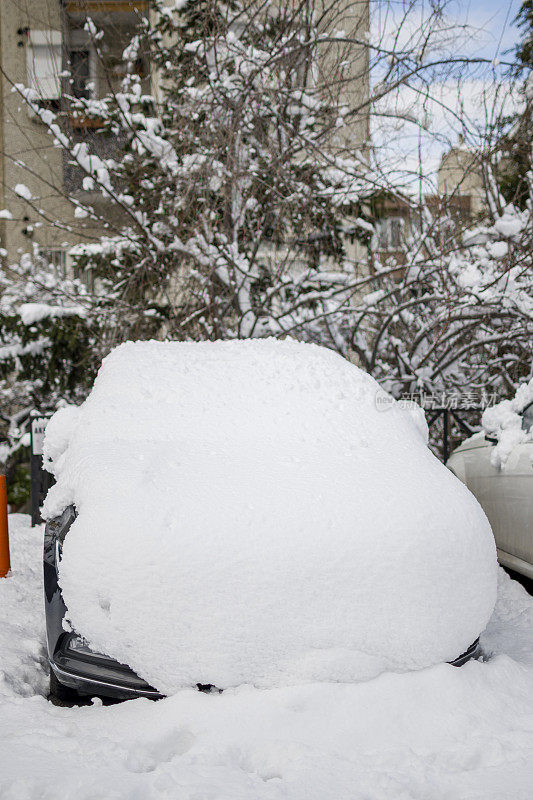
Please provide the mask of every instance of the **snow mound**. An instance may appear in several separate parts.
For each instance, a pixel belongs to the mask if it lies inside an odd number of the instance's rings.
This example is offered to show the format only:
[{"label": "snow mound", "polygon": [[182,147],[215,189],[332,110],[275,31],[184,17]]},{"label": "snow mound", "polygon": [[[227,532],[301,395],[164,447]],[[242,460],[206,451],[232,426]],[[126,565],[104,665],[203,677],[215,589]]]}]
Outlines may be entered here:
[{"label": "snow mound", "polygon": [[496,221],[494,225],[494,229],[505,238],[510,238],[518,236],[526,226],[528,218],[528,214],[518,214],[513,206],[507,206],[502,215]]},{"label": "snow mound", "polygon": [[533,441],[533,427],[529,431],[522,428],[521,414],[533,400],[533,378],[528,382],[524,382],[519,386],[515,395],[511,400],[504,400],[485,410],[482,416],[482,425],[485,432],[492,437],[496,437],[497,441],[491,456],[491,460],[494,466],[504,468],[513,449],[518,445],[526,442]]},{"label": "snow mound", "polygon": [[311,681],[353,681],[371,677],[386,669],[413,669],[452,659],[464,651],[485,627],[495,602],[497,565],[490,527],[474,497],[427,449],[419,420],[393,400],[384,406],[375,400],[382,391],[372,378],[336,354],[316,346],[288,341],[247,341],[191,343],[124,343],[105,358],[90,396],[80,408],[61,409],[48,425],[44,450],[57,481],[46,499],[44,514],[50,518],[74,502],[79,513],[65,541],[60,580],[72,625],[94,647],[129,665],[165,694],[198,682],[227,687],[245,683],[272,686]]},{"label": "snow mound", "polygon": [[[9,519],[9,528],[11,563],[11,571],[7,578],[0,579],[0,698],[0,706],[5,697],[30,697],[36,694],[46,695],[48,689],[47,671],[48,662],[46,651],[44,631],[43,582],[42,556],[43,546],[43,526],[30,527],[30,517],[20,514],[10,514]],[[4,718],[0,707],[0,719]],[[0,754],[0,764],[4,762]],[[4,797],[0,789],[0,797]]]}]

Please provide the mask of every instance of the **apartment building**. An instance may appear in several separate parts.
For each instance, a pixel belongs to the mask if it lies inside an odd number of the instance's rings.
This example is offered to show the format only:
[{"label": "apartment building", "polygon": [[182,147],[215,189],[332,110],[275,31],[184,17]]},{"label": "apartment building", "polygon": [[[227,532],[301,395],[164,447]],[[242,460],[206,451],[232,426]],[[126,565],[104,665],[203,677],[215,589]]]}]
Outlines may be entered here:
[{"label": "apartment building", "polygon": [[[0,209],[9,209],[0,214],[0,245],[7,253],[8,262],[17,260],[22,253],[39,251],[50,262],[64,269],[71,245],[96,240],[105,230],[74,215],[74,206],[69,200],[83,192],[84,201],[96,208],[104,202],[100,194],[90,197],[83,189],[80,171],[60,148],[54,147],[53,140],[38,116],[29,108],[15,88],[18,83],[36,90],[41,106],[61,113],[62,124],[68,124],[74,140],[85,141],[101,156],[111,156],[118,143],[97,137],[90,121],[70,116],[68,96],[97,99],[119,85],[124,74],[123,52],[141,15],[150,13],[148,0],[0,0]],[[369,81],[367,48],[354,49],[340,39],[338,45],[328,45],[326,56],[317,55],[316,68],[323,83],[335,91],[334,71],[341,60],[349,92],[341,101],[351,108],[360,109],[360,113],[353,115],[342,131],[336,131],[337,145],[347,155],[363,150],[369,143]],[[369,27],[369,0],[346,0],[335,20],[335,27],[348,31],[357,30],[361,40]],[[157,79],[144,57],[136,67],[146,82],[146,90],[158,95]],[[104,57],[97,57],[86,24],[88,15],[103,34],[99,44]],[[352,256],[361,257],[355,245]],[[172,6],[176,0],[165,0]]]},{"label": "apartment building", "polygon": [[[116,143],[96,141],[90,121],[70,117],[67,96],[97,98],[109,90],[110,83],[117,88],[124,73],[122,53],[137,23],[139,14],[147,13],[148,0],[1,0],[0,5],[0,144],[0,209],[9,209],[12,220],[5,211],[0,217],[0,246],[7,251],[8,262],[17,260],[21,253],[38,250],[52,263],[64,268],[69,247],[76,243],[92,240],[104,231],[75,216],[73,204],[67,199],[82,191],[81,175],[62,150],[54,146],[53,139],[37,115],[29,108],[15,88],[19,84],[32,88],[40,98],[39,105],[61,113],[63,122],[67,121],[73,138],[96,146],[100,155],[110,155]],[[104,34],[101,43],[103,58],[97,58],[89,33],[85,28],[88,15]],[[93,204],[102,202],[100,197],[89,198]]]},{"label": "apartment building", "polygon": [[462,204],[465,214],[473,218],[483,216],[486,212],[487,208],[486,189],[480,159],[480,153],[465,145],[462,136],[459,137],[457,144],[450,148],[442,157],[438,173],[438,197],[447,198],[457,204]]},{"label": "apartment building", "polygon": [[[435,220],[445,217],[448,224],[452,224],[458,233],[477,220],[482,221],[487,215],[488,209],[486,191],[479,153],[465,145],[460,136],[458,142],[443,153],[437,173],[437,193],[424,194],[424,202]],[[390,263],[391,259],[401,265],[405,256],[405,241],[415,235],[420,226],[420,218],[412,198],[398,194],[384,197],[379,209],[379,215],[375,222],[376,235],[374,245],[376,259],[380,264]],[[399,270],[398,275],[404,274]]]}]

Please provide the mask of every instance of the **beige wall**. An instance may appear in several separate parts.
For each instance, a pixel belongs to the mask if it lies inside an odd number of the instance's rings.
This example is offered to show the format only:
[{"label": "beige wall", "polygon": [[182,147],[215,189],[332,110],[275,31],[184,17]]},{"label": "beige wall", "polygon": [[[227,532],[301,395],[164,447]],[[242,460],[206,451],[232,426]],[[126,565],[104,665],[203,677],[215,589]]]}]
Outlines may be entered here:
[{"label": "beige wall", "polygon": [[[91,240],[101,232],[93,223],[74,218],[74,207],[68,197],[69,185],[64,185],[63,150],[54,147],[52,138],[44,125],[31,113],[21,97],[12,91],[12,84],[19,83],[27,86],[30,82],[27,67],[27,55],[30,35],[28,31],[55,31],[65,39],[60,0],[0,0],[0,60],[5,77],[1,77],[0,132],[0,152],[1,208],[8,208],[13,215],[13,221],[0,220],[1,246],[8,250],[8,263],[17,260],[21,252],[33,252],[34,246],[57,249],[82,241]],[[110,26],[110,46],[106,45],[106,57],[120,56],[122,49],[120,38],[116,33],[117,27],[126,23],[133,27],[137,16],[132,13],[128,2],[114,4],[118,12],[110,13],[111,4],[100,1],[95,7],[93,15],[97,24],[101,22],[97,7],[105,11],[105,20]],[[33,199],[30,203],[23,200],[13,191],[17,184],[24,184],[30,191]],[[70,27],[83,25],[85,14],[70,15]],[[104,84],[101,67],[96,64],[96,77]],[[75,8],[75,3],[66,3],[68,10]],[[94,199],[102,205],[101,197]]]},{"label": "beige wall", "polygon": [[[316,0],[315,15],[320,18],[319,33],[339,36],[338,42],[328,42],[323,45],[318,59],[319,85],[326,87],[331,101],[347,107],[346,123],[337,130],[331,141],[331,146],[338,154],[348,158],[353,156],[356,151],[364,152],[370,144],[369,122],[370,112],[368,103],[369,95],[369,49],[363,44],[359,46],[353,42],[367,42],[369,27],[369,0],[339,0],[332,5],[328,0]],[[338,34],[344,32],[346,41]]]},{"label": "beige wall", "polygon": [[[5,243],[9,258],[15,260],[19,251],[30,252],[35,242],[48,247],[59,247],[62,242],[71,238],[68,232],[51,227],[47,219],[74,223],[70,204],[61,197],[63,178],[61,152],[55,148],[45,126],[33,117],[18,94],[11,91],[12,83],[28,84],[26,60],[28,33],[17,31],[27,29],[61,31],[60,7],[57,0],[9,0],[0,3],[0,32],[2,68],[7,77],[2,77],[3,103],[1,111],[2,121],[3,200],[15,219],[5,223]],[[36,199],[30,204],[18,198],[14,191],[16,184],[25,184]],[[30,232],[33,226],[33,235],[24,234],[23,230]],[[16,164],[17,160],[23,162],[27,168]],[[44,209],[45,215],[39,214],[37,209]]]},{"label": "beige wall", "polygon": [[485,191],[481,167],[478,160],[478,156],[463,145],[459,145],[450,149],[442,158],[438,173],[438,194],[442,197],[449,197],[453,195],[470,196],[471,200],[471,212],[473,216],[478,216],[486,212],[486,206]]}]

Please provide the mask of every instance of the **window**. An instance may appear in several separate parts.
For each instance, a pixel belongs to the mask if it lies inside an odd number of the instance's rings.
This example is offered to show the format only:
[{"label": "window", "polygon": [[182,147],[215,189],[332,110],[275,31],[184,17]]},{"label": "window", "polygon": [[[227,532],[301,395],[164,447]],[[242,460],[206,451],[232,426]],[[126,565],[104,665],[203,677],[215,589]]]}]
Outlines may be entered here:
[{"label": "window", "polygon": [[66,250],[62,248],[53,248],[39,247],[38,255],[45,267],[52,267],[55,275],[59,278],[66,278],[67,255]]},{"label": "window", "polygon": [[390,247],[393,249],[398,249],[401,245],[401,234],[403,225],[403,221],[400,219],[391,219],[389,226],[389,235]]},{"label": "window", "polygon": [[87,286],[90,291],[94,288],[94,278],[92,269],[82,269],[73,265],[71,257],[68,248],[52,247],[38,247],[38,257],[42,266],[54,274],[57,279],[78,279]]},{"label": "window", "polygon": [[83,269],[79,267],[73,267],[73,277],[81,281],[90,291],[94,291],[95,282],[93,269]]},{"label": "window", "polygon": [[67,54],[67,66],[70,73],[70,78],[65,87],[66,94],[78,99],[89,99],[96,96],[96,54],[88,33],[82,29],[72,29],[68,31]]},{"label": "window", "polygon": [[89,49],[69,50],[68,58],[71,76],[71,85],[69,93],[78,99],[89,99],[90,93],[88,86],[91,78],[90,61],[90,53]]},{"label": "window", "polygon": [[60,88],[60,77],[62,57],[62,40],[60,31],[46,30],[31,30],[28,35],[27,58],[27,74],[28,84],[37,94],[39,98],[39,104],[43,107],[59,108]]},{"label": "window", "polygon": [[378,240],[378,249],[386,251],[389,250],[397,250],[401,248],[402,240],[402,233],[404,225],[404,221],[402,217],[380,218],[376,224]]}]

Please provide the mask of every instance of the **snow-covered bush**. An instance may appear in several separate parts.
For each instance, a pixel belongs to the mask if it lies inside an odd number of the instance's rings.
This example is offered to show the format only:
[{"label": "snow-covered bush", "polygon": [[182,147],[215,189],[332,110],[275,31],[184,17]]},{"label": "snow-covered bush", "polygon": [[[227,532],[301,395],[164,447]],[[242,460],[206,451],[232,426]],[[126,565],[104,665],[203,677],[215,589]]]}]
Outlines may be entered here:
[{"label": "snow-covered bush", "polygon": [[[367,146],[368,98],[363,90],[365,78],[354,74],[358,63],[364,66],[366,15],[364,4],[334,1],[318,15],[313,3],[296,8],[254,2],[226,4],[193,0],[172,6],[154,1],[152,15],[140,18],[137,32],[123,53],[128,70],[120,89],[99,100],[70,100],[69,112],[97,125],[92,144],[75,140],[63,116],[41,107],[32,91],[17,84],[16,89],[46,126],[90,193],[75,195],[77,217],[108,229],[101,246],[92,244],[75,252],[78,269],[89,269],[116,299],[116,339],[141,338],[158,323],[160,335],[181,339],[244,338],[287,333],[323,341],[343,351],[347,348],[335,325],[329,327],[330,306],[335,297],[330,271],[336,271],[343,288],[354,279],[354,263],[346,260],[346,230],[361,241],[370,238],[361,203],[374,191],[367,159],[359,150]],[[139,55],[150,52],[153,95],[135,68]],[[86,28],[98,59],[105,61],[99,30],[89,21]],[[116,153],[106,159],[98,149],[98,142],[116,142]],[[94,193],[101,194],[106,202],[93,203]],[[351,62],[341,60],[349,51]]]},{"label": "snow-covered bush", "polygon": [[[228,4],[199,0],[171,4],[155,1],[124,51],[125,76],[121,86],[99,99],[64,99],[68,115],[42,106],[34,92],[18,84],[14,88],[52,135],[85,190],[70,197],[81,231],[104,227],[105,238],[73,249],[76,268],[94,277],[94,290],[88,293],[94,337],[93,362],[121,340],[153,338],[189,340],[287,336],[323,344],[360,364],[394,394],[463,390],[510,395],[529,370],[532,356],[532,245],[531,200],[526,198],[527,170],[521,184],[521,210],[495,200],[494,181],[487,180],[487,220],[458,238],[450,219],[436,219],[413,203],[414,239],[407,243],[401,264],[379,265],[358,244],[371,244],[373,199],[390,188],[368,151],[368,117],[386,95],[394,99],[400,84],[424,93],[442,66],[442,48],[434,65],[430,56],[433,36],[441,27],[438,2],[417,34],[394,42],[369,40],[363,3],[334,0],[325,7],[314,2],[295,7],[249,1]],[[85,27],[97,60],[105,65],[104,41],[96,25],[89,19]],[[96,127],[82,142],[75,136],[68,120],[77,116]],[[137,65],[150,52],[152,86]],[[382,77],[364,90],[366,69]],[[54,318],[56,329],[73,324],[74,317]],[[460,59],[450,59],[448,68],[461,69]]]},{"label": "snow-covered bush", "polygon": [[4,463],[18,446],[25,443],[29,413],[33,409],[54,410],[60,400],[80,401],[90,386],[99,365],[98,354],[94,347],[97,339],[94,322],[93,301],[80,281],[59,279],[53,273],[50,266],[25,255],[19,264],[0,271],[0,397],[3,423],[1,459]]},{"label": "snow-covered bush", "polygon": [[529,374],[533,360],[533,222],[530,205],[524,212],[508,206],[482,226],[476,225],[466,229],[460,240],[456,239],[453,228],[427,214],[414,241],[409,242],[403,257],[406,266],[395,273],[376,271],[375,289],[354,309],[352,319],[352,340],[361,364],[396,396],[424,391],[430,394],[441,391],[497,394],[504,396],[515,391],[519,381]]},{"label": "snow-covered bush", "polygon": [[514,397],[510,400],[504,400],[492,407],[485,410],[482,419],[483,429],[488,436],[497,440],[491,459],[495,466],[500,466],[504,467],[512,450],[517,445],[529,441],[533,441],[533,425],[528,429],[524,424],[522,412],[533,403],[533,378],[529,382],[525,382],[520,385]]}]

